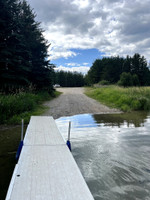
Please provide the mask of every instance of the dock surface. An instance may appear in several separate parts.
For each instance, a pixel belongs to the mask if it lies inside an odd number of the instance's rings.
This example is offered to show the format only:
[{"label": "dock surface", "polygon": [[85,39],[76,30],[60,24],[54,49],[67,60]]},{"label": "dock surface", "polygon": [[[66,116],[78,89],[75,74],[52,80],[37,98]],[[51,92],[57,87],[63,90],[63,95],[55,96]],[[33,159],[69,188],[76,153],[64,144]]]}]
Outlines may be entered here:
[{"label": "dock surface", "polygon": [[24,141],[24,145],[18,162],[15,167],[11,182],[7,193],[6,200],[92,200],[94,199],[90,192],[88,187],[75,161],[59,131],[57,127],[53,118],[51,117],[41,116],[43,117],[31,117],[31,119],[27,129]]}]

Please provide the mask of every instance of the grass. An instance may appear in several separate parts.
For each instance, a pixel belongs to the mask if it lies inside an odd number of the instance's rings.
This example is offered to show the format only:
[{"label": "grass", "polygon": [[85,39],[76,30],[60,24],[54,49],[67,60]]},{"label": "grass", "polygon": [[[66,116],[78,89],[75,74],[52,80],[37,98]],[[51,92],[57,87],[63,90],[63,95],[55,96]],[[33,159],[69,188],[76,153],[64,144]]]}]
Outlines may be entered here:
[{"label": "grass", "polygon": [[25,123],[28,123],[31,115],[40,115],[48,108],[45,106],[40,105],[45,101],[50,100],[58,96],[59,96],[60,93],[56,91],[51,95],[47,93],[49,92],[39,92],[35,94],[33,93],[22,93],[10,95],[0,95],[0,124],[20,124],[21,119],[24,119]]},{"label": "grass", "polygon": [[130,111],[145,110],[150,110],[150,87],[136,87],[124,88],[117,86],[106,86],[108,87],[97,88],[95,87],[91,88],[87,88],[85,94],[90,97],[110,107],[117,108],[121,110],[126,112]]}]

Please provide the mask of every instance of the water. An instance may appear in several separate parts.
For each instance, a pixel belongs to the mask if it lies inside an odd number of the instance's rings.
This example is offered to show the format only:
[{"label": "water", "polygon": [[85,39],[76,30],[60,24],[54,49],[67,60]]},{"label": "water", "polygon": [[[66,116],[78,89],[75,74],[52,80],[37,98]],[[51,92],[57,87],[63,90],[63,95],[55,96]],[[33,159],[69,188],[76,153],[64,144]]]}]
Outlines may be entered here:
[{"label": "water", "polygon": [[21,126],[0,126],[0,200],[1,200],[5,199],[6,193],[11,179],[15,164],[16,164],[15,157],[16,152],[20,141],[21,130]]},{"label": "water", "polygon": [[[146,200],[150,199],[150,114],[143,112],[134,112],[136,113],[122,114],[116,114],[94,115],[86,114],[69,117],[63,117],[56,120],[56,122],[64,138],[67,138],[68,127],[68,123],[71,119],[72,124],[71,133],[72,149],[72,153],[89,187],[93,195],[96,200],[110,199],[115,200],[139,200]],[[20,139],[21,126],[13,127],[5,126],[7,127],[0,127],[0,200],[4,200],[15,165],[15,155]]]},{"label": "water", "polygon": [[58,126],[64,138],[67,139],[68,123],[70,120],[72,123],[71,133],[72,149],[72,153],[93,195],[96,200],[105,199],[121,200],[125,199],[132,200],[137,199],[141,200],[142,199],[146,200],[150,199],[150,115],[143,112],[134,112],[136,113],[121,114],[89,115],[91,114],[78,115],[70,117],[63,117],[56,120]]}]

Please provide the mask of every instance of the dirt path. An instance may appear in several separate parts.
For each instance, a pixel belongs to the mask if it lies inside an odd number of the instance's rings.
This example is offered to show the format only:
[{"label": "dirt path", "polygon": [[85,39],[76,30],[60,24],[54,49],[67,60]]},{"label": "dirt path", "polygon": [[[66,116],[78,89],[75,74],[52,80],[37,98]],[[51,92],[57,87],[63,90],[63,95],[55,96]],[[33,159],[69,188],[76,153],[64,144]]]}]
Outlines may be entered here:
[{"label": "dirt path", "polygon": [[77,114],[91,113],[95,114],[106,113],[113,113],[120,112],[116,109],[111,109],[88,97],[84,94],[84,88],[58,88],[57,90],[64,93],[59,96],[59,97],[51,101],[44,103],[44,105],[48,106],[50,109],[43,114],[48,116],[50,115],[54,117],[54,119],[56,119],[63,116],[69,116]]}]

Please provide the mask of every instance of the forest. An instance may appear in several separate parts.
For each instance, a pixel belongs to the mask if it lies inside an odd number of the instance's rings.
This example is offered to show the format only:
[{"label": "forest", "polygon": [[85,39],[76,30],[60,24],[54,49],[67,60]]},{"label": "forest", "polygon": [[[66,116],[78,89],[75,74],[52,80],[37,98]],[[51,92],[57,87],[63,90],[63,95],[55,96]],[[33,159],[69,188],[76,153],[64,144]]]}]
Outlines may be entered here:
[{"label": "forest", "polygon": [[70,71],[66,72],[61,70],[62,71],[56,71],[54,74],[54,83],[58,83],[60,86],[65,87],[80,87],[84,86],[84,78],[83,74],[76,72],[68,72]]},{"label": "forest", "polygon": [[53,66],[50,62],[48,58],[48,48],[49,46],[48,41],[46,41],[43,35],[43,31],[40,26],[40,24],[35,19],[36,15],[25,0],[21,1],[15,0],[0,0],[0,55],[0,93],[12,93],[20,90],[20,88],[26,90],[32,87],[36,90],[48,90],[50,93],[52,90],[52,82]]},{"label": "forest", "polygon": [[75,72],[54,71],[55,66],[49,60],[48,48],[50,44],[45,39],[43,35],[43,31],[41,28],[40,23],[35,20],[36,16],[28,3],[24,0],[23,1],[17,0],[0,0],[0,40],[0,93],[3,94],[18,93],[20,90],[27,91],[31,90],[38,91],[44,90],[50,93],[53,92],[53,85],[56,83],[64,87],[79,87],[85,85],[91,85],[97,83],[117,84],[125,86],[150,86],[150,71],[146,59],[138,53],[137,53],[131,57],[127,55],[126,58],[117,56],[115,57],[104,57],[101,59],[96,59],[85,77],[83,74]]},{"label": "forest", "polygon": [[50,44],[45,39],[43,34],[44,32],[41,27],[40,23],[36,21],[36,15],[33,10],[28,3],[24,0],[0,0],[0,72],[0,123],[10,123],[14,124],[16,123],[20,123],[20,119],[24,118],[26,123],[29,121],[31,115],[39,115],[44,112],[45,108],[41,106],[42,102],[53,98],[59,95],[60,93],[55,91],[53,87],[54,83],[58,83],[62,86],[68,86],[72,87],[77,86],[84,86],[84,78],[82,74],[75,72],[74,73],[61,71],[56,73],[54,69],[56,67],[50,62],[48,49]]},{"label": "forest", "polygon": [[85,83],[89,85],[97,83],[104,83],[102,82],[109,84],[117,84],[125,86],[146,86],[150,85],[150,71],[146,59],[138,53],[135,53],[133,57],[131,57],[127,55],[126,58],[120,57],[119,56],[115,57],[105,57],[101,59],[96,59],[85,77]]},{"label": "forest", "polygon": [[1,8],[0,17],[0,80],[0,92],[6,94],[19,92],[20,90],[27,91],[32,88],[32,90],[37,91],[45,90],[51,93],[53,90],[53,84],[58,83],[62,86],[67,86],[71,87],[84,85],[84,78],[82,74],[75,72],[62,72],[64,71],[56,72],[54,70],[54,65],[50,63],[48,52],[48,48],[50,44],[45,39],[43,35],[43,31],[40,26],[40,24],[35,19],[36,15],[25,0],[21,1],[17,0],[0,0],[0,10]]}]

